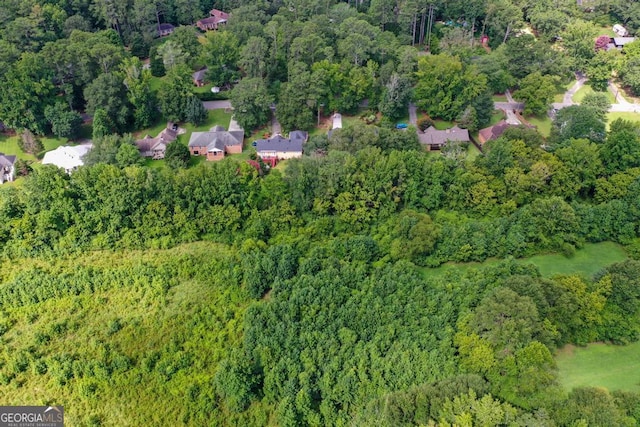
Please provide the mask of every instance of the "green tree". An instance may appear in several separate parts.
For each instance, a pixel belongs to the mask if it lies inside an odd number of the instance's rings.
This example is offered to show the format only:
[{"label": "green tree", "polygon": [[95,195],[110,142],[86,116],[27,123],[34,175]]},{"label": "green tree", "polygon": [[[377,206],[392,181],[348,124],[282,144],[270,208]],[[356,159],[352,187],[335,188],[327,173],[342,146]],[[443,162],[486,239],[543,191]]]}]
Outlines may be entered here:
[{"label": "green tree", "polygon": [[239,56],[239,46],[238,41],[232,32],[226,31],[210,31],[205,34],[202,44],[202,49],[201,58],[208,70],[206,78],[216,86],[223,86],[234,80],[237,74],[237,63]]},{"label": "green tree", "polygon": [[618,52],[614,50],[613,51],[599,50],[590,60],[586,66],[585,70],[588,77],[590,85],[597,91],[607,91],[608,83],[611,78],[615,63],[614,55]]},{"label": "green tree", "polygon": [[93,140],[93,147],[83,158],[85,165],[95,165],[101,163],[115,165],[119,163],[117,158],[122,139],[119,135],[111,134]]},{"label": "green tree", "polygon": [[600,118],[604,121],[606,120],[606,115],[611,107],[611,103],[606,93],[600,92],[591,92],[584,97],[580,105],[590,108],[597,113]]},{"label": "green tree", "polygon": [[562,44],[567,53],[572,59],[577,69],[582,70],[586,70],[587,65],[591,59],[595,55],[594,44],[594,40],[597,35],[597,29],[593,23],[580,20],[576,20],[569,23],[561,34],[562,38]]},{"label": "green tree", "polygon": [[45,116],[48,122],[50,123],[53,134],[59,137],[73,139],[78,135],[81,126],[83,122],[82,118],[79,113],[71,109],[64,103],[56,103],[45,108]]},{"label": "green tree", "polygon": [[165,75],[166,71],[162,59],[157,50],[157,46],[152,46],[149,51],[150,70],[152,75],[155,77],[161,77]]},{"label": "green tree", "polygon": [[257,78],[251,79],[243,79],[236,85],[231,94],[230,99],[235,111],[235,117],[239,125],[245,129],[250,130],[266,123],[271,115],[270,106],[273,101],[267,90],[264,80]]},{"label": "green tree", "polygon": [[17,62],[13,63],[7,70],[0,71],[0,116],[3,123],[8,127],[14,129],[28,129],[40,135],[44,135],[47,127],[47,122],[44,116],[44,110],[46,106],[53,103],[56,91],[52,83],[52,70],[38,55],[31,53],[24,53]]},{"label": "green tree", "polygon": [[165,81],[158,94],[158,99],[160,108],[164,117],[168,120],[175,122],[183,121],[186,116],[186,103],[193,94],[193,85],[191,79],[191,70],[184,64],[180,64],[170,69],[165,77]]},{"label": "green tree", "polygon": [[182,47],[176,42],[172,40],[169,40],[157,47],[157,54],[162,60],[165,69],[169,71],[173,68],[179,65],[186,64],[190,56],[188,52],[183,51]]},{"label": "green tree", "polygon": [[[640,135],[637,127],[628,123],[626,127],[621,123],[616,123],[615,127],[612,122],[612,129],[608,135],[601,149],[600,154],[602,160],[609,174],[626,170],[630,168],[640,166]],[[617,119],[616,121],[622,121],[622,119]]]},{"label": "green tree", "polygon": [[250,38],[241,50],[239,55],[238,64],[244,72],[247,78],[261,78],[265,77],[266,65],[267,44],[264,38],[255,36]]},{"label": "green tree", "polygon": [[99,109],[103,109],[118,129],[123,129],[130,117],[130,108],[127,99],[127,95],[126,88],[121,77],[116,74],[110,73],[106,74],[102,74],[85,88],[84,92],[84,96],[87,102],[86,110],[88,114],[93,114]]},{"label": "green tree", "polygon": [[417,105],[431,116],[449,120],[453,120],[461,114],[467,106],[480,95],[486,91],[486,79],[472,66],[465,65],[458,59],[445,54],[420,57],[418,62],[417,83],[414,92],[414,96]]},{"label": "green tree", "polygon": [[187,146],[176,141],[167,145],[165,155],[165,159],[166,163],[170,168],[175,169],[183,169],[187,167],[190,159],[190,152]]},{"label": "green tree", "polygon": [[411,81],[407,78],[394,73],[390,78],[384,88],[384,91],[379,106],[380,112],[385,116],[393,120],[404,116],[412,95],[412,88]]},{"label": "green tree", "polygon": [[170,38],[170,41],[175,42],[191,61],[196,60],[200,55],[202,46],[198,40],[199,33],[196,27],[192,25],[183,25],[175,28]]},{"label": "green tree", "polygon": [[204,107],[202,102],[196,95],[192,95],[187,98],[184,106],[185,110],[185,120],[197,126],[205,122],[208,116],[208,112]]},{"label": "green tree", "polygon": [[311,74],[306,64],[302,63],[293,63],[289,65],[289,81],[281,85],[277,109],[277,117],[284,130],[309,130],[315,125],[315,112],[319,102],[319,97],[317,87],[311,79]]},{"label": "green tree", "polygon": [[596,143],[600,143],[604,141],[605,135],[605,124],[600,116],[591,108],[584,106],[578,106],[574,105],[559,110],[553,122],[549,139],[549,143],[552,148],[556,148],[568,145],[571,138],[576,139],[585,138]]},{"label": "green tree", "polygon": [[524,348],[540,334],[542,325],[537,309],[531,298],[521,296],[507,288],[496,288],[483,299],[476,309],[469,323],[470,329],[488,342],[496,351],[508,354],[520,349]]},{"label": "green tree", "polygon": [[134,126],[139,129],[148,127],[154,122],[157,111],[154,98],[150,88],[151,74],[149,70],[143,68],[141,61],[137,57],[123,60],[122,69],[125,76],[124,83],[127,89],[127,97],[133,108]]},{"label": "green tree", "polygon": [[114,131],[114,125],[111,120],[106,110],[100,108],[95,110],[93,118],[92,127],[92,137],[94,140],[110,134]]},{"label": "green tree", "polygon": [[123,141],[120,142],[116,155],[115,159],[118,166],[123,167],[134,165],[141,165],[144,163],[144,159],[140,155],[139,151],[129,134],[129,137],[125,137]]},{"label": "green tree", "polygon": [[535,72],[525,77],[520,83],[520,88],[514,94],[514,98],[525,103],[524,110],[524,114],[533,114],[537,115],[544,114],[548,109],[555,95],[557,79],[556,77],[547,75],[543,76],[540,72]]}]

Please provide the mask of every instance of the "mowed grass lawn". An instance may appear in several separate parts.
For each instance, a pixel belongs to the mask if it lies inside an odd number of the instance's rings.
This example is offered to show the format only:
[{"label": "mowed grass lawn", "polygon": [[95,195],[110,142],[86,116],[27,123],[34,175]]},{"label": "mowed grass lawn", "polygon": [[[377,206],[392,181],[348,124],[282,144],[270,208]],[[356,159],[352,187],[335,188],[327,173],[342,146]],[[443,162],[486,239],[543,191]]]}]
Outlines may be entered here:
[{"label": "mowed grass lawn", "polygon": [[599,92],[594,91],[591,85],[585,84],[573,95],[572,100],[577,103],[581,103],[585,96],[592,93],[598,93],[605,94],[610,103],[616,103],[615,98],[613,94],[609,91]]},{"label": "mowed grass lawn", "polygon": [[526,117],[526,120],[533,125],[535,125],[539,133],[545,137],[549,137],[551,129],[552,121],[548,115],[545,114],[540,116],[532,116]]},{"label": "mowed grass lawn", "polygon": [[611,390],[623,390],[640,392],[640,341],[626,346],[618,346],[609,344],[595,343],[583,348],[570,345],[560,350],[556,356],[556,361],[558,366],[560,383],[567,390],[582,386],[602,387]]},{"label": "mowed grass lawn", "polygon": [[[25,153],[19,148],[18,143],[20,136],[13,136],[9,137],[4,135],[0,135],[0,152],[9,155],[16,155],[18,159],[29,160],[38,160],[37,156]],[[69,141],[65,138],[40,137],[44,147],[43,153],[54,149],[65,144]]]},{"label": "mowed grass lawn", "polygon": [[[550,277],[560,274],[578,274],[584,277],[590,277],[608,265],[626,260],[628,256],[621,246],[612,242],[604,242],[593,244],[587,244],[576,252],[570,259],[560,254],[548,254],[518,259],[517,262],[525,264],[530,263],[536,265],[544,277]],[[492,258],[482,263],[473,262],[467,263],[448,263],[436,268],[423,268],[424,277],[437,277],[452,271],[465,271],[473,268],[477,268],[496,263],[501,260]]]},{"label": "mowed grass lawn", "polygon": [[[622,119],[635,122],[640,122],[640,113],[626,112],[611,112],[607,114],[607,127],[611,123],[617,119]],[[639,109],[640,112],[640,106]]]}]

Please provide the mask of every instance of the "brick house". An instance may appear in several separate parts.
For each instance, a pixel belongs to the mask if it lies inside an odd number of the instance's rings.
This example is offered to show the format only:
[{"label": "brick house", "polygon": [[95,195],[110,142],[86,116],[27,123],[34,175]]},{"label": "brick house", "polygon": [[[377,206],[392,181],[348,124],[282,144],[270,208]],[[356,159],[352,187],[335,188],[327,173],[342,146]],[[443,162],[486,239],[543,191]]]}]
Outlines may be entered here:
[{"label": "brick house", "polygon": [[209,131],[203,132],[192,132],[188,145],[191,155],[196,156],[205,156],[207,161],[218,161],[224,159],[227,154],[238,154],[242,153],[244,135],[244,131],[232,118],[228,132],[223,126],[214,126]]},{"label": "brick house", "polygon": [[220,25],[225,25],[229,18],[229,14],[222,11],[213,8],[210,12],[210,16],[206,18],[197,21],[196,25],[200,30],[205,31],[217,30]]}]

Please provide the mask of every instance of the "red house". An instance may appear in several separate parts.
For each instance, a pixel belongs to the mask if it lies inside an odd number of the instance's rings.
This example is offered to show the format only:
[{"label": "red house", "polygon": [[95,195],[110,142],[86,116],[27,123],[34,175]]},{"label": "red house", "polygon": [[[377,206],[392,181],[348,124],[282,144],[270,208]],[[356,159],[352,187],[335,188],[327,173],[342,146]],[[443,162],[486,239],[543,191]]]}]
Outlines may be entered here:
[{"label": "red house", "polygon": [[196,22],[196,26],[203,31],[217,30],[219,25],[226,23],[229,17],[229,14],[225,12],[215,9],[210,10],[210,17],[202,19]]}]

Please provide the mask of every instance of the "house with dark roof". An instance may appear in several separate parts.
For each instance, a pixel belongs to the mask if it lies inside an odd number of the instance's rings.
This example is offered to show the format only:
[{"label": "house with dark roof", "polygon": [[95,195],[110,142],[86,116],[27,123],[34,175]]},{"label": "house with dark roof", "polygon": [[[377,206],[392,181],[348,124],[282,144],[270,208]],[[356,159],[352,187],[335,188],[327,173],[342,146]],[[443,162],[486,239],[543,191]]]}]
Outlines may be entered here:
[{"label": "house with dark roof", "polygon": [[208,70],[206,67],[202,69],[193,73],[192,78],[194,85],[200,87],[204,85],[205,83],[205,79],[206,73]]},{"label": "house with dark roof", "polygon": [[242,152],[242,148],[244,137],[244,131],[232,118],[228,132],[223,126],[215,126],[206,132],[192,132],[188,145],[191,155],[196,156],[205,156],[207,161],[216,161],[221,160],[228,154],[238,154]]},{"label": "house with dark roof", "polygon": [[15,169],[16,155],[6,155],[0,152],[0,184],[8,181],[10,182],[14,180],[15,174]]},{"label": "house with dark roof", "polygon": [[173,33],[175,28],[172,24],[168,23],[163,23],[158,25],[157,32],[158,36],[161,37],[167,36]]},{"label": "house with dark roof", "polygon": [[480,144],[484,144],[489,141],[499,138],[509,126],[512,126],[503,119],[494,125],[480,130],[478,137],[478,141]]},{"label": "house with dark roof", "polygon": [[166,148],[168,144],[176,140],[179,132],[178,126],[170,122],[169,121],[166,128],[161,131],[157,136],[153,138],[147,135],[142,139],[135,142],[141,156],[156,160],[163,159],[165,156]]},{"label": "house with dark roof", "polygon": [[274,135],[267,139],[256,140],[254,144],[258,155],[264,162],[271,163],[273,167],[280,160],[301,157],[303,152],[303,145],[308,139],[308,133],[303,131],[296,130],[290,132],[288,138],[286,138],[279,134]]},{"label": "house with dark roof", "polygon": [[217,30],[220,25],[225,25],[229,18],[229,14],[222,11],[213,8],[210,12],[210,16],[206,18],[197,21],[196,26],[203,31]]},{"label": "house with dark roof", "polygon": [[425,145],[428,151],[439,150],[449,141],[470,142],[469,133],[467,129],[463,129],[456,126],[452,128],[444,130],[437,130],[435,127],[431,126],[422,133],[418,133],[418,137],[421,144]]}]

